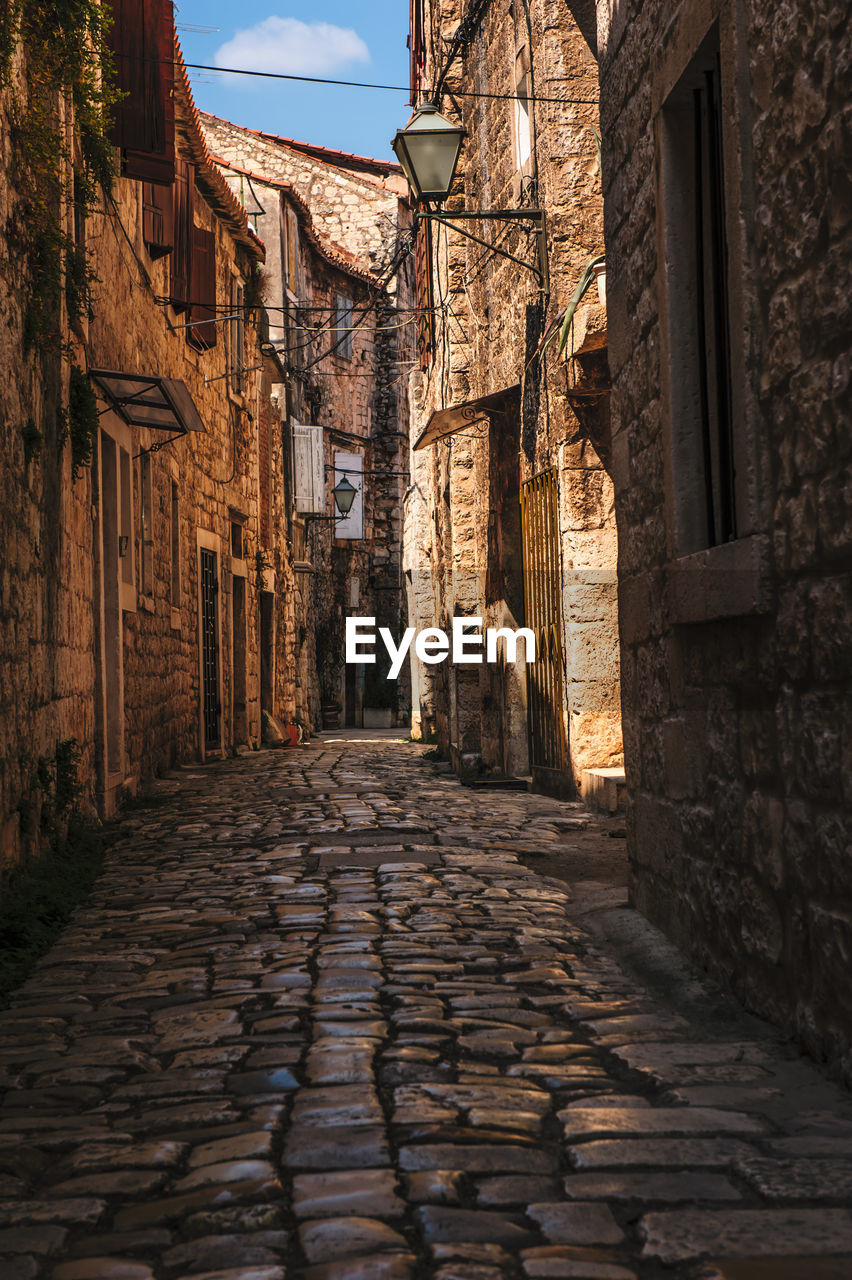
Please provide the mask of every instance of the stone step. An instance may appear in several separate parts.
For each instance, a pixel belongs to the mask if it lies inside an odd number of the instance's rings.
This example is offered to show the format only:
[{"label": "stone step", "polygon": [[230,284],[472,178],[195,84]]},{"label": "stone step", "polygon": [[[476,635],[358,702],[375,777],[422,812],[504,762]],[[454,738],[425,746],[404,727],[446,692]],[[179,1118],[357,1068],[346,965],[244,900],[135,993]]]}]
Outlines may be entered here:
[{"label": "stone step", "polygon": [[585,804],[591,809],[603,812],[614,813],[625,810],[626,804],[626,776],[623,767],[587,769],[581,773],[580,791]]}]

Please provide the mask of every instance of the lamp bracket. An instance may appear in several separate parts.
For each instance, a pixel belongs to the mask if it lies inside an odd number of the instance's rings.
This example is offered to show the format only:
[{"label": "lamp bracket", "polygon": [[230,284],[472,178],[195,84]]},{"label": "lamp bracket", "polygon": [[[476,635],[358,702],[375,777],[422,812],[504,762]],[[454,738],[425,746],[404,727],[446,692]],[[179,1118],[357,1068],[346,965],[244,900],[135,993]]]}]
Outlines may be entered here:
[{"label": "lamp bracket", "polygon": [[[538,279],[540,292],[545,295],[549,294],[549,273],[546,236],[546,214],[544,209],[499,209],[495,210],[469,210],[446,212],[418,211],[417,218],[443,223],[479,245],[533,272]],[[531,221],[536,225],[537,266],[532,264],[499,247],[492,245],[460,227],[452,227],[453,222],[471,219],[510,221]]]}]

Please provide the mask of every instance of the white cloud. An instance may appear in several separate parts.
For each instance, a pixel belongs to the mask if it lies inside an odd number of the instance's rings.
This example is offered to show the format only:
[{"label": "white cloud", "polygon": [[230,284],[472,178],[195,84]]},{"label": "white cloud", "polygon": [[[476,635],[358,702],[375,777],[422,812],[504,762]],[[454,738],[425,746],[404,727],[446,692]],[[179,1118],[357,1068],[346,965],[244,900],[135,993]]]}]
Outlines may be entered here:
[{"label": "white cloud", "polygon": [[323,22],[305,23],[296,19],[271,16],[251,28],[237,31],[234,37],[221,46],[215,55],[216,66],[237,67],[249,70],[297,75],[323,75],[354,62],[369,62],[370,54],[366,44],[354,30]]}]

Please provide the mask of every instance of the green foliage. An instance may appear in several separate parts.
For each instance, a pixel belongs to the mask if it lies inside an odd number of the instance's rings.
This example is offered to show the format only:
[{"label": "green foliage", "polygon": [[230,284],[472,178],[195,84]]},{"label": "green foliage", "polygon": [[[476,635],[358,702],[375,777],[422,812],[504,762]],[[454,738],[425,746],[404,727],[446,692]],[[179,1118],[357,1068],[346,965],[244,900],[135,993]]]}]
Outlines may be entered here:
[{"label": "green foliage", "polygon": [[94,443],[99,424],[99,415],[96,397],[90,381],[86,374],[74,364],[70,372],[69,399],[67,414],[67,426],[71,444],[73,477],[76,479],[81,469],[91,464],[93,455]]},{"label": "green foliage", "polygon": [[576,312],[581,301],[596,279],[596,268],[605,262],[605,254],[601,253],[592,257],[586,264],[568,305],[558,313],[547,329],[532,360],[542,358],[547,350],[558,334],[559,338],[557,355],[562,356],[567,345]]},{"label": "green foliage", "polygon": [[244,292],[244,306],[247,312],[252,311],[261,306],[264,302],[268,293],[269,281],[268,275],[258,263],[252,263],[246,276]]},{"label": "green foliage", "polygon": [[58,815],[65,816],[76,803],[82,793],[78,775],[81,753],[78,742],[75,738],[57,741],[55,759],[55,804]]},{"label": "green foliage", "polygon": [[[111,62],[104,38],[111,7],[98,0],[0,0],[0,83],[9,87],[8,106],[12,147],[12,176],[18,195],[17,207],[10,216],[7,232],[15,258],[25,265],[24,351],[39,350],[59,333],[63,277],[70,266],[73,277],[66,287],[72,319],[84,315],[89,304],[89,287],[93,279],[85,253],[65,226],[67,203],[78,202],[82,218],[94,208],[100,187],[109,192],[114,174],[114,152],[107,135],[110,109],[115,100]],[[75,174],[59,108],[62,101],[70,106],[83,161]],[[14,75],[16,48],[25,50],[20,75]]]},{"label": "green foliage", "polygon": [[7,996],[26,979],[37,961],[50,947],[78,904],[85,899],[101,870],[109,836],[89,820],[73,815],[63,840],[38,857],[30,858],[17,866],[6,877],[0,897],[0,1006]]}]

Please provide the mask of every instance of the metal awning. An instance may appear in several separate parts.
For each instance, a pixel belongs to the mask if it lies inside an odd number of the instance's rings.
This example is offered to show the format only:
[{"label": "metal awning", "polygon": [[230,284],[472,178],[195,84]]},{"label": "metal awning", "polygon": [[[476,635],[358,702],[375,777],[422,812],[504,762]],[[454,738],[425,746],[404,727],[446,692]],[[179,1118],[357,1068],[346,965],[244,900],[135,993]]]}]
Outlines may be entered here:
[{"label": "metal awning", "polygon": [[427,447],[444,437],[467,428],[481,421],[489,421],[493,414],[510,411],[519,407],[521,387],[519,383],[500,391],[454,406],[434,412],[413,446],[414,450],[419,450]]},{"label": "metal awning", "polygon": [[179,435],[192,431],[203,432],[205,427],[187,387],[182,380],[156,375],[132,374],[105,370],[89,369],[89,374],[108,403],[108,408],[116,411],[129,425],[170,432]]}]

